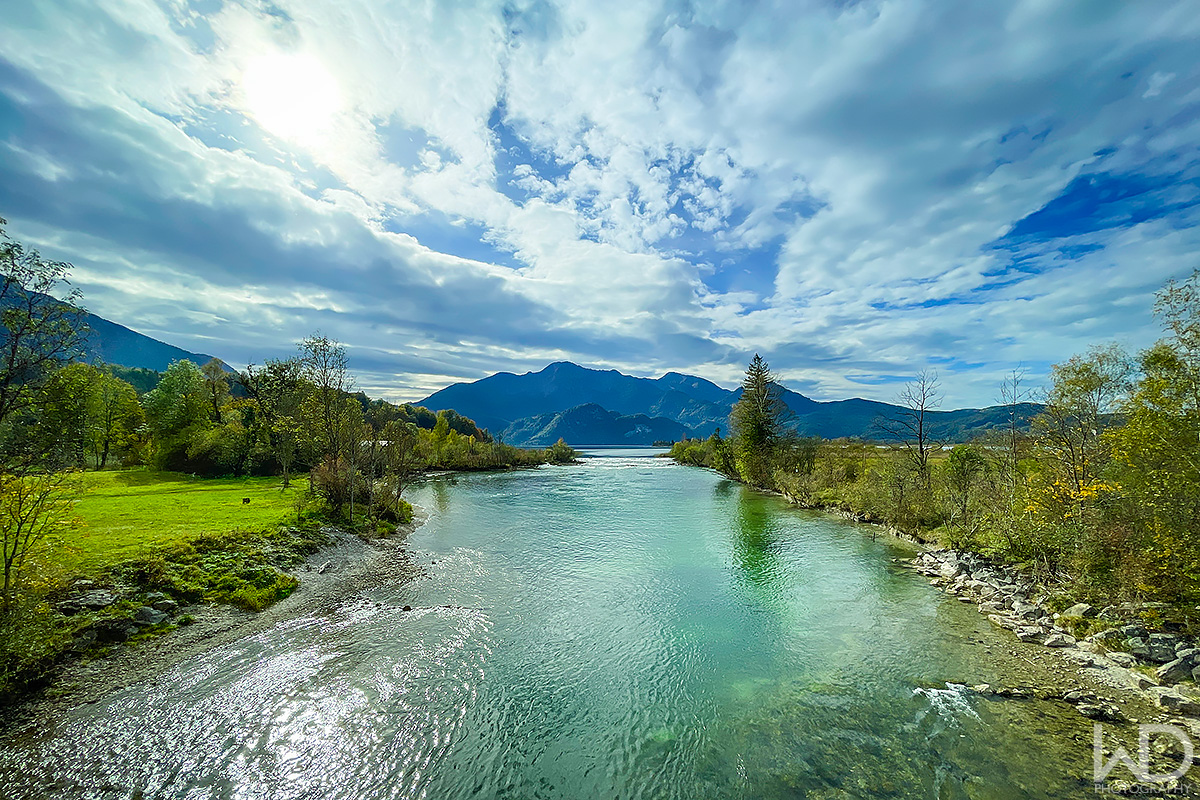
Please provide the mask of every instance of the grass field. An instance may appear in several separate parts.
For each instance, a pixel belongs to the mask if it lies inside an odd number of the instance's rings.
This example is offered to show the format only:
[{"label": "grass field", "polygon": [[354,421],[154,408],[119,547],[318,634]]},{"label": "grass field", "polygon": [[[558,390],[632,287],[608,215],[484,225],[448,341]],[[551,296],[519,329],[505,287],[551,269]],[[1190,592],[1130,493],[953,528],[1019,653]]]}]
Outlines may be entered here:
[{"label": "grass field", "polygon": [[234,531],[261,531],[295,520],[295,488],[280,492],[281,480],[276,477],[219,479],[194,478],[186,474],[137,470],[85,473],[79,477],[81,489],[75,508],[80,526],[50,542],[47,555],[59,568],[69,572],[89,572],[123,560],[138,557],[160,547],[179,543],[201,534],[222,534]]}]

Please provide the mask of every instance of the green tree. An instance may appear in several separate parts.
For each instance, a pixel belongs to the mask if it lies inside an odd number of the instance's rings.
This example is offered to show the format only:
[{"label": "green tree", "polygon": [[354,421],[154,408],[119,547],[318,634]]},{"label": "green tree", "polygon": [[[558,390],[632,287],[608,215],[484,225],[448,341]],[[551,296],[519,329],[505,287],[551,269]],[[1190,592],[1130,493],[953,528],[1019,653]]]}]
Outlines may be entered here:
[{"label": "green tree", "polygon": [[212,358],[201,367],[201,373],[204,379],[209,401],[211,406],[212,422],[218,425],[222,423],[222,407],[228,402],[230,394],[230,384],[228,375],[222,362],[218,359]]},{"label": "green tree", "polygon": [[256,404],[263,429],[272,453],[281,469],[284,489],[290,485],[291,468],[295,461],[301,433],[300,411],[307,387],[304,377],[303,365],[299,357],[279,360],[267,360],[262,368],[249,364],[239,380],[249,396]]},{"label": "green tree", "polygon": [[129,453],[145,420],[143,411],[133,386],[104,370],[99,370],[89,398],[89,442],[96,466],[101,469],[106,466],[112,453]]},{"label": "green tree", "polygon": [[[348,361],[345,347],[341,343],[317,333],[300,342],[301,360],[305,378],[313,385],[309,418],[315,429],[310,432],[310,439],[316,446],[321,457],[337,459],[341,457],[347,440],[344,435],[347,425],[345,397],[353,388],[353,380],[348,371]],[[360,404],[358,418],[363,417]]]},{"label": "green tree", "polygon": [[945,509],[946,526],[951,533],[950,545],[955,548],[974,547],[984,520],[981,505],[982,483],[988,471],[989,463],[983,452],[975,445],[957,445],[951,450],[944,469],[946,498]]},{"label": "green tree", "polygon": [[1046,397],[1044,411],[1032,420],[1041,462],[1050,470],[1050,479],[1062,485],[1064,491],[1077,497],[1099,476],[1108,460],[1108,445],[1103,435],[1106,429],[1117,423],[1116,412],[1131,388],[1133,365],[1129,357],[1118,345],[1092,347],[1086,355],[1073,357],[1064,363],[1053,365],[1051,373],[1052,386]]},{"label": "green tree", "polygon": [[1122,519],[1137,532],[1137,548],[1144,556],[1137,573],[1145,583],[1139,588],[1182,601],[1200,601],[1200,543],[1195,536],[1196,520],[1200,518],[1200,270],[1185,281],[1169,283],[1159,294],[1156,311],[1170,336],[1141,354],[1141,379],[1120,408],[1125,424],[1111,429],[1105,437],[1113,456],[1111,473],[1122,501]]},{"label": "green tree", "polygon": [[143,402],[148,424],[154,438],[155,458],[160,468],[183,469],[187,466],[187,451],[192,442],[212,426],[210,392],[200,368],[189,360],[180,360],[170,364],[157,387],[146,395]]},{"label": "green tree", "polygon": [[68,289],[64,299],[57,299],[54,294],[69,286],[67,279],[71,264],[43,259],[36,250],[28,250],[8,237],[2,228],[6,221],[0,218],[0,323],[3,327],[0,344],[0,424],[14,413],[35,404],[37,393],[48,378],[62,363],[78,356],[82,351],[86,329],[83,310],[78,307],[79,291]]},{"label": "green tree", "polygon": [[0,555],[2,559],[3,579],[0,585],[0,616],[7,616],[15,606],[15,593],[18,587],[23,567],[28,557],[47,536],[66,529],[71,519],[70,487],[66,472],[38,472],[25,475],[0,473]]},{"label": "green tree", "polygon": [[759,354],[755,354],[746,371],[741,396],[731,411],[730,422],[733,449],[738,471],[743,479],[756,486],[765,486],[770,482],[775,450],[783,434],[787,408],[782,399],[780,389],[769,367]]}]

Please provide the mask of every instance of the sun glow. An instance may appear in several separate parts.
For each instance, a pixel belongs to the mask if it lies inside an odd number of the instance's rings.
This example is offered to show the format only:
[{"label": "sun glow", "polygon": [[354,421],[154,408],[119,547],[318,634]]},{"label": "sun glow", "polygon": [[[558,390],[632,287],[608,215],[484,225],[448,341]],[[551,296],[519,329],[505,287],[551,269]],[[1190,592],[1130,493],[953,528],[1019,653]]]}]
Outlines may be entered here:
[{"label": "sun glow", "polygon": [[263,128],[278,136],[303,143],[311,143],[329,130],[342,103],[337,82],[321,62],[311,56],[296,54],[274,54],[257,58],[248,65],[243,76],[243,87],[249,111]]}]

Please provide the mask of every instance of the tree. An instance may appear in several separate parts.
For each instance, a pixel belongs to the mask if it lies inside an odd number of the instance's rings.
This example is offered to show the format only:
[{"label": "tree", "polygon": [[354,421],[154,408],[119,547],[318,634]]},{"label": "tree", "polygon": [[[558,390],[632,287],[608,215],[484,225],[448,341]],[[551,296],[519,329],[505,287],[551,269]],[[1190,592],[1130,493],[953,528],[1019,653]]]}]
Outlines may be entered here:
[{"label": "tree", "polygon": [[178,469],[186,466],[188,446],[213,424],[211,418],[210,392],[200,368],[189,360],[180,360],[170,364],[157,387],[145,396],[144,403],[148,424],[154,436],[157,461],[161,467]]},{"label": "tree", "polygon": [[[43,259],[36,250],[28,250],[8,237],[2,228],[6,221],[0,218],[0,428],[7,428],[15,415],[33,408],[38,403],[47,380],[65,362],[79,355],[83,347],[86,329],[84,313],[77,305],[81,294],[76,290],[67,290],[62,300],[53,295],[68,287],[69,263]],[[28,454],[23,446],[9,446],[10,455],[24,451],[23,458],[7,458],[9,469],[18,468],[17,461],[38,461],[41,454]]]},{"label": "tree", "polygon": [[946,526],[952,533],[951,546],[957,548],[972,546],[980,527],[982,518],[978,508],[980,483],[985,475],[989,465],[982,451],[973,445],[957,445],[951,451],[945,465],[946,509]]},{"label": "tree", "polygon": [[1155,309],[1170,336],[1140,355],[1142,377],[1120,408],[1125,425],[1110,429],[1104,438],[1111,447],[1112,463],[1110,473],[1122,498],[1122,516],[1137,533],[1138,545],[1146,556],[1144,574],[1149,588],[1179,601],[1194,602],[1200,598],[1200,545],[1195,536],[1196,520],[1200,518],[1200,270],[1181,283],[1170,281],[1159,294]]},{"label": "tree", "polygon": [[[344,440],[340,435],[345,427],[346,404],[343,399],[353,387],[353,380],[349,375],[347,367],[348,361],[345,347],[337,341],[317,333],[303,340],[300,345],[302,366],[305,378],[313,384],[313,400],[317,429],[313,438],[322,457],[338,459],[343,451]],[[358,415],[361,419],[361,405]]]},{"label": "tree", "polygon": [[212,358],[201,367],[201,373],[204,379],[211,407],[212,421],[216,424],[221,424],[222,418],[221,410],[228,398],[230,386],[229,379],[223,364],[219,359]]},{"label": "tree", "polygon": [[66,473],[57,472],[16,475],[5,472],[0,474],[0,555],[3,561],[3,580],[0,586],[0,612],[7,616],[15,606],[15,594],[24,564],[28,557],[47,536],[67,527],[71,510]]},{"label": "tree", "polygon": [[731,411],[730,422],[735,457],[741,477],[754,485],[765,486],[770,478],[775,449],[783,433],[787,407],[782,400],[781,391],[769,367],[759,354],[755,354],[746,371],[741,396]]},{"label": "tree", "polygon": [[924,370],[899,393],[898,400],[902,407],[895,417],[877,420],[876,425],[891,438],[900,442],[909,466],[916,474],[921,487],[928,490],[930,483],[930,455],[937,445],[930,432],[931,414],[940,406],[942,399],[937,373]]},{"label": "tree", "polygon": [[284,489],[290,485],[290,471],[295,459],[300,433],[299,413],[305,392],[304,369],[299,357],[279,360],[268,360],[261,369],[250,363],[239,379],[246,392],[256,403],[271,450],[281,469]]},{"label": "tree", "polygon": [[1116,423],[1115,413],[1130,391],[1133,366],[1129,357],[1118,345],[1092,347],[1086,355],[1073,357],[1064,363],[1053,366],[1051,372],[1052,386],[1045,399],[1045,409],[1033,421],[1037,445],[1044,463],[1053,467],[1054,477],[1076,498],[1098,477],[1108,458],[1108,446],[1103,436],[1104,430]]},{"label": "tree", "polygon": [[137,433],[144,421],[144,415],[134,387],[106,371],[100,371],[89,398],[89,415],[92,421],[89,427],[90,443],[97,468],[104,468],[113,452],[127,452],[137,437]]}]

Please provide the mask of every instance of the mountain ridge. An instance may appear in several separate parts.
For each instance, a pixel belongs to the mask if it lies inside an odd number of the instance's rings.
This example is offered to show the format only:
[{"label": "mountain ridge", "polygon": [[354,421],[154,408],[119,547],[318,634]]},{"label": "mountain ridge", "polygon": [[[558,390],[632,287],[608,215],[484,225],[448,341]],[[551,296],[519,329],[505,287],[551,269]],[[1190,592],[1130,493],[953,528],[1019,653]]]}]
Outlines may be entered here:
[{"label": "mountain ridge", "polygon": [[[434,410],[453,409],[494,431],[500,430],[512,444],[522,444],[536,429],[538,442],[553,432],[553,416],[592,404],[623,417],[642,415],[664,430],[668,422],[682,426],[690,437],[706,437],[715,430],[727,428],[729,413],[740,394],[740,388],[729,390],[703,378],[671,371],[658,378],[631,377],[616,370],[595,370],[564,360],[521,374],[497,373],[475,381],[453,384],[416,402]],[[790,411],[789,426],[799,434],[830,438],[851,437],[885,440],[887,435],[875,425],[880,420],[895,419],[906,411],[902,406],[858,397],[834,401],[817,401],[781,386],[783,398]],[[937,439],[963,441],[985,431],[1007,425],[1009,409],[1000,405],[979,409],[961,409],[929,412],[929,427]],[[1024,422],[1038,410],[1037,405],[1024,403],[1017,411]],[[586,444],[623,444],[626,440],[606,441],[595,439]],[[591,432],[596,436],[603,436],[606,425]]]}]

